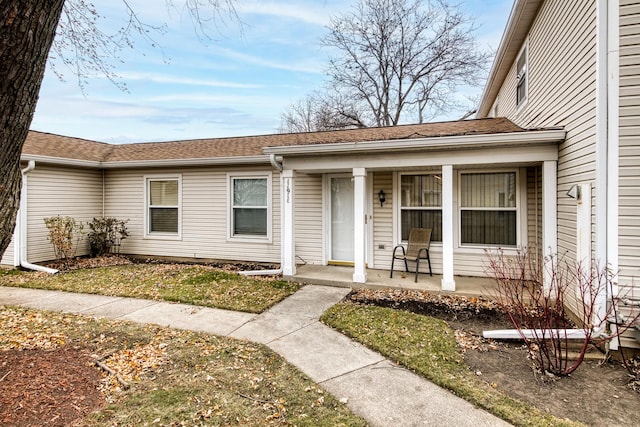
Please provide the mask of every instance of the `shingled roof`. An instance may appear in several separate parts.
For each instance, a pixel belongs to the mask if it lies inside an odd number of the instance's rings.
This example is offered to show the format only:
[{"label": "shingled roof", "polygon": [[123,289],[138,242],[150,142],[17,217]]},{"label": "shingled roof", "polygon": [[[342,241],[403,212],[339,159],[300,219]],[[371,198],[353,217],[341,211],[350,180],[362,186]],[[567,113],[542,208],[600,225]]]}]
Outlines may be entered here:
[{"label": "shingled roof", "polygon": [[377,128],[354,129],[334,131],[282,134],[161,142],[155,142],[115,145],[33,131],[29,133],[23,151],[24,155],[102,162],[116,162],[218,158],[230,158],[263,155],[263,148],[270,147],[340,143],[374,141],[388,141],[451,136],[522,132],[526,131],[505,118],[487,118],[483,119],[430,123]]}]

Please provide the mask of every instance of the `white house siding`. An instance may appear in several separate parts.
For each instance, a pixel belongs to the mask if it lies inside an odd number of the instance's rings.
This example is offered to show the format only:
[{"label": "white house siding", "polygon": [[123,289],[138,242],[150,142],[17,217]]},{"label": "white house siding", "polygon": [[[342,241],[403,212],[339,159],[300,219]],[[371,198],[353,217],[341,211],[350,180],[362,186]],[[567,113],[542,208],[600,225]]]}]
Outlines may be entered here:
[{"label": "white house siding", "polygon": [[[38,163],[35,169],[27,175],[28,185],[27,192],[28,216],[27,220],[28,246],[27,259],[31,262],[39,262],[55,259],[54,248],[48,240],[48,231],[44,223],[44,218],[58,215],[63,216],[68,216],[85,223],[102,214],[102,171],[54,166],[50,166]],[[84,255],[88,253],[88,244],[85,235],[78,247],[77,255]]]},{"label": "white house siding", "polygon": [[[106,215],[129,221],[127,225],[130,235],[122,244],[121,252],[128,254],[194,258],[280,263],[280,181],[279,174],[264,166],[227,168],[203,167],[182,169],[108,170],[107,175],[105,197]],[[241,173],[272,174],[272,238],[271,242],[240,241],[227,238],[228,200],[227,173]],[[164,175],[182,175],[182,239],[164,239],[153,237],[144,237],[145,193],[145,176],[159,176]]]},{"label": "white house siding", "polygon": [[529,128],[563,126],[567,132],[567,139],[559,146],[558,175],[558,251],[571,258],[575,257],[576,231],[576,203],[565,195],[571,185],[578,183],[593,183],[595,178],[595,56],[596,16],[595,1],[568,2],[561,0],[548,0],[542,5],[530,31],[527,41],[528,45],[528,93],[526,103],[517,108],[515,91],[516,75],[514,63],[498,95],[498,114],[509,118],[522,127]]},{"label": "white house siding", "polygon": [[635,298],[640,299],[640,134],[640,1],[620,0],[620,51],[619,55],[620,67],[619,132],[619,280],[622,293],[631,292],[631,285],[635,284]]},{"label": "white house siding", "polygon": [[323,177],[319,174],[312,174],[297,173],[295,179],[295,250],[298,263],[302,262],[310,264],[322,265],[323,260]]}]

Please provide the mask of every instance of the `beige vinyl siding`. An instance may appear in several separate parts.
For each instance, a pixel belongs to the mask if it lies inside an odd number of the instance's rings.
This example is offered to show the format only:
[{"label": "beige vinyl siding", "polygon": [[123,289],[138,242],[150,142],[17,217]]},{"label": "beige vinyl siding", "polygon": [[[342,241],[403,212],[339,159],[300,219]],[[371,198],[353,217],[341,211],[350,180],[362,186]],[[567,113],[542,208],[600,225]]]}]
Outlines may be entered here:
[{"label": "beige vinyl siding", "polygon": [[295,177],[295,238],[295,251],[297,259],[296,263],[304,262],[302,263],[321,265],[323,262],[323,213],[324,209],[323,204],[323,178],[321,174],[310,175],[297,173]]},{"label": "beige vinyl siding", "polygon": [[[280,263],[280,179],[278,174],[269,169],[261,168],[238,168],[228,169],[204,168],[149,170],[107,170],[107,182],[105,195],[106,215],[129,220],[127,225],[130,235],[122,244],[121,252],[129,254],[192,258]],[[272,238],[271,242],[242,241],[227,238],[227,222],[229,213],[227,173],[249,173],[257,175],[266,175],[272,172]],[[145,177],[158,177],[163,175],[172,176],[181,175],[182,189],[182,239],[164,239],[154,236],[144,237],[145,193]]]},{"label": "beige vinyl siding", "polygon": [[535,167],[530,167],[526,169],[527,177],[527,230],[527,245],[529,249],[541,255],[542,233],[542,171],[540,166]]},{"label": "beige vinyl siding", "polygon": [[[373,261],[376,269],[390,269],[391,259],[394,244],[393,237],[393,205],[394,201],[393,184],[393,172],[375,172],[373,175],[373,193],[372,197],[373,203]],[[386,201],[381,208],[378,198],[378,191],[384,190]]]},{"label": "beige vinyl siding", "polygon": [[[27,259],[31,262],[40,262],[55,259],[55,254],[52,246],[48,239],[48,231],[44,223],[43,218],[59,215],[72,217],[77,221],[85,223],[102,214],[102,171],[52,166],[37,164],[36,168],[27,175],[28,186],[27,191],[28,217],[27,221],[28,247]],[[85,234],[78,246],[77,256],[86,255],[88,251],[88,245]]]},{"label": "beige vinyl siding", "polygon": [[640,214],[640,145],[640,2],[625,0],[621,0],[620,5],[620,96],[619,181],[619,250],[620,284],[628,283],[632,280],[640,281]]},{"label": "beige vinyl siding", "polygon": [[12,239],[0,260],[0,265],[3,266],[14,266],[14,239]]},{"label": "beige vinyl siding", "polygon": [[[620,46],[619,61],[620,65],[619,132],[619,242],[619,283],[621,292],[640,300],[640,214],[640,143],[640,1],[620,0]],[[623,344],[639,346],[637,342],[626,339]],[[626,314],[628,309],[621,310]]]},{"label": "beige vinyl siding", "polygon": [[514,63],[498,95],[500,115],[506,116],[522,127],[529,128],[563,126],[567,132],[567,139],[559,146],[558,175],[558,251],[571,259],[575,256],[576,229],[576,203],[565,195],[568,190],[575,183],[593,183],[595,178],[595,56],[596,17],[595,2],[568,2],[561,0],[545,1],[541,7],[528,36],[528,94],[526,103],[518,109],[515,104],[515,65]]}]

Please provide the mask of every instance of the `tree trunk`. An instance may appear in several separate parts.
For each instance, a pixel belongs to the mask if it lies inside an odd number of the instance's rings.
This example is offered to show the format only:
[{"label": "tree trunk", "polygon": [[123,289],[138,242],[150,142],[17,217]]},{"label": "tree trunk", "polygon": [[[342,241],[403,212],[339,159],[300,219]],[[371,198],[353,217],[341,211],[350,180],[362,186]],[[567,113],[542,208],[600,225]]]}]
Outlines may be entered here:
[{"label": "tree trunk", "polygon": [[0,5],[0,258],[9,244],[14,230],[19,203],[21,186],[20,156],[34,113],[49,51],[55,36],[56,29],[65,0],[1,0]]}]

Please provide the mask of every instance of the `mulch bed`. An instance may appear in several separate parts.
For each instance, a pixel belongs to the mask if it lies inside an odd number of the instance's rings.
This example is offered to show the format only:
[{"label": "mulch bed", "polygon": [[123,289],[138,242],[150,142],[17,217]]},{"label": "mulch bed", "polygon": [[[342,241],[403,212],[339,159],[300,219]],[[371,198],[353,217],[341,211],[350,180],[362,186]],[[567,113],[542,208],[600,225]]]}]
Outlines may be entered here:
[{"label": "mulch bed", "polygon": [[92,359],[83,349],[63,347],[53,350],[12,350],[0,351],[0,425],[21,427],[34,426],[67,426],[104,406],[107,402],[97,388],[102,374],[100,370],[93,366]]},{"label": "mulch bed", "polygon": [[485,381],[510,396],[533,405],[558,417],[582,422],[587,425],[637,426],[640,412],[640,397],[638,383],[640,368],[632,375],[618,362],[612,360],[604,361],[604,356],[593,347],[592,359],[586,360],[574,373],[564,378],[551,378],[535,373],[527,356],[527,351],[520,341],[494,341],[481,338],[483,330],[513,328],[512,324],[495,303],[486,299],[442,295],[410,290],[376,290],[362,289],[352,291],[345,299],[356,304],[373,305],[394,308],[443,319],[455,330],[464,332],[456,334],[458,338],[471,339],[472,346],[458,340],[469,369]]}]

